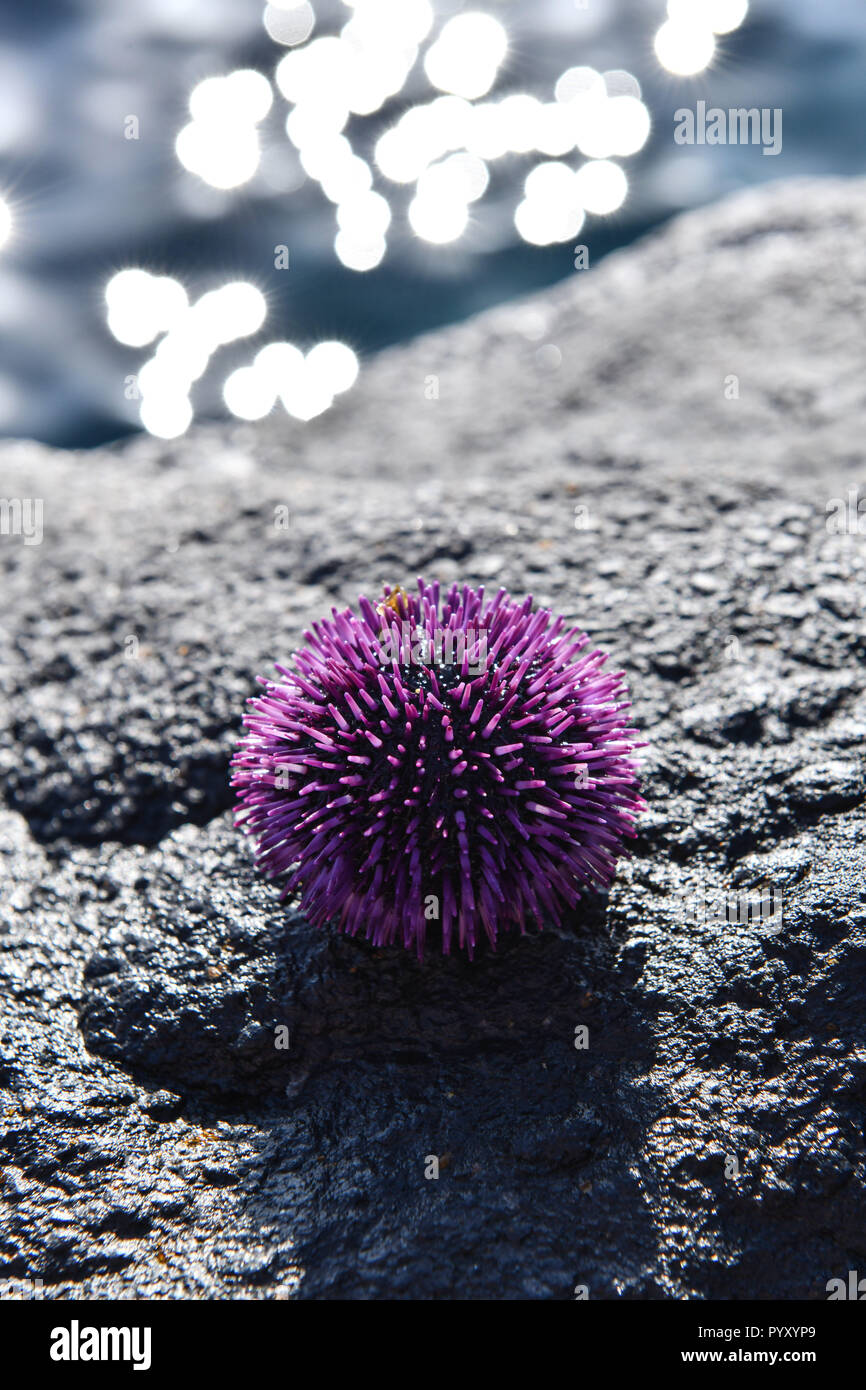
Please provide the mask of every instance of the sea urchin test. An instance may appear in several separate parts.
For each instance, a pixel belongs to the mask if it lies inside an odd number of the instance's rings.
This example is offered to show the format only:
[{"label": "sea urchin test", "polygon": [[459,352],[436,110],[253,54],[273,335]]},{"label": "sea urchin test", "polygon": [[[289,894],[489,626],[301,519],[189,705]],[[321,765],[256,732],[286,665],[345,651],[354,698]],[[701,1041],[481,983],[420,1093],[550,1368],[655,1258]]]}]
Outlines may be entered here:
[{"label": "sea urchin test", "polygon": [[513,600],[504,589],[485,603],[484,590],[455,585],[440,598],[440,585],[419,580],[417,595],[388,587],[378,604],[361,596],[356,613],[349,608],[313,625],[289,667],[277,665],[278,680],[262,679],[265,692],[249,700],[245,734],[232,761],[240,824],[256,841],[258,866],[270,877],[285,876],[284,895],[298,893],[302,910],[317,927],[331,922],[350,935],[362,934],[378,946],[399,943],[422,954],[427,936],[447,954],[455,944],[471,956],[484,938],[494,947],[500,931],[561,920],[587,889],[608,887],[643,804],[637,789],[638,731],[624,726],[629,707],[621,672],[605,672],[606,653],[590,649],[588,636],[546,610]]}]

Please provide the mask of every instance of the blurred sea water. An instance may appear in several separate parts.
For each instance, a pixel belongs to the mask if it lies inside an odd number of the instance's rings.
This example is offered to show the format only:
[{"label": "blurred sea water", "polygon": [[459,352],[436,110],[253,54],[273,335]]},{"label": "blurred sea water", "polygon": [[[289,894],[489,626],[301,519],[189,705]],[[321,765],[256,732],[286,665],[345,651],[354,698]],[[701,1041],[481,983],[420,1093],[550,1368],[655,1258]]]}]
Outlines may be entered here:
[{"label": "blurred sea water", "polygon": [[[358,97],[342,133],[351,143],[363,206],[382,220],[380,260],[363,270],[347,231],[351,200],[330,196],[301,134],[289,139],[284,122],[297,106],[275,79],[276,66],[385,0],[280,0],[263,16],[263,0],[114,0],[0,0],[0,197],[12,224],[0,251],[0,432],[72,447],[91,446],[142,427],[136,380],[149,348],[118,341],[107,323],[105,287],[117,273],[135,266],[179,281],[191,302],[229,282],[246,281],[263,295],[267,323],[227,340],[189,387],[196,417],[225,413],[224,384],[265,343],[287,341],[303,350],[329,339],[350,345],[361,360],[378,349],[575,273],[575,243],[585,246],[589,266],[677,212],[772,178],[862,174],[866,160],[866,7],[862,0],[752,0],[742,24],[717,38],[714,60],[698,73],[677,76],[660,63],[653,39],[666,18],[665,0],[488,0],[464,5],[432,0],[432,24],[423,36],[373,55],[373,77],[387,85],[390,59],[418,51],[401,85],[370,111]],[[631,99],[619,108],[637,120],[636,93],[650,115],[650,131],[640,149],[618,161],[628,179],[625,199],[609,213],[579,215],[579,230],[543,246],[532,240],[532,218],[519,219],[528,176],[539,163],[581,167],[580,152],[548,153],[537,147],[466,159],[450,173],[479,181],[462,210],[448,207],[444,179],[411,186],[385,177],[375,155],[382,136],[413,106],[427,106],[449,89],[430,80],[450,61],[470,94],[478,71],[460,72],[461,52],[426,58],[449,19],[479,11],[498,21],[508,47],[482,102],[499,102],[510,94],[535,97],[553,109],[558,80],[574,69],[607,74],[608,93]],[[217,187],[182,165],[177,136],[190,122],[189,98],[207,78],[241,69],[258,71],[271,85],[270,107],[258,123],[254,172],[229,187]],[[781,152],[769,158],[757,144],[679,145],[674,141],[675,111],[702,101],[717,108],[757,107],[783,112]],[[320,91],[307,96],[307,121],[331,120],[341,100],[340,83],[325,71]],[[217,173],[246,156],[226,128],[226,143],[188,156],[213,159]],[[559,217],[571,174],[537,175]],[[428,0],[410,0],[420,30]],[[282,84],[293,92],[302,69],[295,64]],[[314,20],[302,42],[277,42],[274,33],[297,37]],[[361,163],[367,167],[378,202],[370,200]]]}]

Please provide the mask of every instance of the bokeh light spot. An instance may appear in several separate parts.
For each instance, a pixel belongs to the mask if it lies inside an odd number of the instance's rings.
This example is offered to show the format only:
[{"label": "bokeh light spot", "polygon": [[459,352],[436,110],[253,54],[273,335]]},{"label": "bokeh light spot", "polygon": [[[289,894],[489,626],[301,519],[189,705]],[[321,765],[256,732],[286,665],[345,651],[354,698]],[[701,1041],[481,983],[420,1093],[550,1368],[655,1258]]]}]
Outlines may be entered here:
[{"label": "bokeh light spot", "polygon": [[258,372],[253,365],[237,369],[226,380],[223,387],[223,397],[226,405],[231,413],[238,418],[249,420],[259,420],[271,412],[276,400],[276,392],[265,374]]},{"label": "bokeh light spot", "polygon": [[337,222],[350,238],[360,243],[370,242],[375,243],[382,239],[391,221],[391,209],[386,199],[376,192],[365,192],[339,204],[337,208]]},{"label": "bokeh light spot", "polygon": [[279,393],[303,368],[304,356],[300,349],[288,342],[278,341],[265,345],[257,354],[254,360],[254,366],[258,374],[265,380],[275,393]]},{"label": "bokeh light spot", "polygon": [[608,160],[594,160],[584,165],[577,172],[575,176],[579,198],[583,206],[588,212],[598,215],[606,215],[615,211],[624,203],[628,190],[628,180],[620,166]]},{"label": "bokeh light spot", "polygon": [[192,121],[179,132],[175,144],[177,156],[182,165],[214,188],[229,189],[240,186],[253,177],[259,165],[260,151],[257,133],[253,125]]},{"label": "bokeh light spot", "polygon": [[105,297],[108,311],[107,320],[109,329],[116,340],[127,346],[140,347],[148,345],[161,333],[171,329],[186,312],[188,303],[186,292],[179,282],[168,276],[155,276],[142,269],[130,268],[114,275],[106,286]]},{"label": "bokeh light spot", "polygon": [[555,88],[555,97],[558,102],[565,103],[588,98],[602,99],[607,93],[604,80],[600,73],[589,67],[572,67],[563,73],[557,81]]},{"label": "bokeh light spot", "polygon": [[238,281],[229,283],[202,296],[193,307],[191,312],[199,330],[216,347],[256,333],[264,322],[267,312],[267,306],[263,293],[248,282]]},{"label": "bokeh light spot", "polygon": [[465,201],[458,197],[425,196],[419,193],[408,205],[408,218],[412,229],[419,238],[434,244],[441,245],[456,241],[466,229],[469,217],[468,207]]},{"label": "bokeh light spot", "polygon": [[183,394],[168,391],[164,393],[149,395],[142,400],[140,408],[141,421],[148,433],[157,437],[167,439],[177,438],[185,433],[193,419],[193,411],[189,399]]},{"label": "bokeh light spot", "polygon": [[194,88],[189,99],[189,110],[194,122],[211,123],[218,125],[237,122],[257,124],[266,117],[274,100],[270,83],[262,74],[252,69],[238,69],[226,75],[206,78]]},{"label": "bokeh light spot", "polygon": [[585,218],[575,171],[559,161],[547,161],[536,166],[527,176],[524,186],[525,197],[515,211],[514,219],[517,230],[522,239],[533,245],[547,245],[568,240],[580,231]]},{"label": "bokeh light spot", "polygon": [[7,202],[0,196],[0,248],[4,245],[10,237],[13,225],[12,214]]},{"label": "bokeh light spot", "polygon": [[334,242],[334,247],[338,258],[345,267],[358,272],[367,272],[379,265],[386,254],[387,244],[384,237],[368,239],[360,239],[350,232],[341,228],[337,233]]},{"label": "bokeh light spot", "polygon": [[311,379],[334,395],[348,391],[354,384],[358,376],[359,366],[357,357],[353,350],[339,341],[326,341],[318,344],[311,349],[306,358],[306,367]]},{"label": "bokeh light spot", "polygon": [[277,0],[273,0],[264,8],[263,23],[266,31],[271,39],[282,46],[291,47],[304,43],[309,37],[315,25],[315,13],[311,5],[304,0],[288,5]]},{"label": "bokeh light spot", "polygon": [[676,23],[698,23],[718,34],[730,33],[742,24],[748,11],[748,0],[668,0],[667,10],[669,18]]},{"label": "bokeh light spot", "polygon": [[492,16],[481,12],[466,12],[449,19],[425,55],[424,68],[430,82],[441,90],[469,99],[481,97],[493,86],[500,66],[507,52],[508,36],[502,24]]},{"label": "bokeh light spot", "polygon": [[712,60],[715,50],[715,41],[711,28],[689,21],[679,21],[667,20],[656,33],[654,44],[656,54],[663,67],[673,74],[679,76],[689,76],[704,70]]}]

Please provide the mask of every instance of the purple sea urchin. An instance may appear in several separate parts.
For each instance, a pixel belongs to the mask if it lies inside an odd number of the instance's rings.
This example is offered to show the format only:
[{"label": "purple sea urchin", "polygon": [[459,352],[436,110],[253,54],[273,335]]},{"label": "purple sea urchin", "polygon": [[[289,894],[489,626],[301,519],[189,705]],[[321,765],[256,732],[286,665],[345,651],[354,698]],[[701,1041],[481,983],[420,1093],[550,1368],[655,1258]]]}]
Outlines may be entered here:
[{"label": "purple sea urchin", "polygon": [[453,586],[440,605],[440,586],[419,580],[417,596],[387,588],[377,607],[361,596],[358,615],[349,608],[313,625],[291,668],[277,665],[280,681],[262,680],[266,694],[251,699],[244,737],[233,760],[233,779],[240,801],[237,820],[257,840],[257,864],[270,877],[290,871],[283,892],[300,891],[302,910],[317,927],[334,920],[350,936],[361,932],[377,946],[399,942],[422,953],[428,927],[440,927],[443,952],[455,941],[471,956],[483,932],[493,946],[499,930],[547,917],[558,923],[586,887],[608,886],[641,803],[634,759],[637,732],[623,726],[623,672],[603,673],[604,652],[585,650],[589,638],[546,610],[532,611],[532,598],[516,603],[503,588],[485,605],[483,589]]}]

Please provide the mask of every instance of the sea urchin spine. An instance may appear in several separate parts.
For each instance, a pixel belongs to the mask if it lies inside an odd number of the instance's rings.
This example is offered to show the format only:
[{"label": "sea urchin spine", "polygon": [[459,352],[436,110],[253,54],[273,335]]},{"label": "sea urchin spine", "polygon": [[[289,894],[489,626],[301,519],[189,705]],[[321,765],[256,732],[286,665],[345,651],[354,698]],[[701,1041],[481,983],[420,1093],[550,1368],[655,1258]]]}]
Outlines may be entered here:
[{"label": "sea urchin spine", "polygon": [[624,727],[623,672],[604,673],[605,653],[587,649],[588,637],[543,609],[533,612],[531,597],[518,604],[502,589],[485,605],[483,589],[453,586],[440,604],[440,584],[418,580],[418,595],[387,589],[378,607],[362,596],[358,615],[349,608],[313,625],[290,667],[276,666],[280,680],[262,680],[266,693],[250,700],[245,734],[233,760],[233,782],[239,797],[238,823],[257,840],[257,864],[271,878],[288,872],[283,895],[299,891],[303,911],[317,927],[333,920],[348,935],[363,934],[377,946],[400,942],[422,954],[427,929],[439,927],[444,953],[456,942],[471,956],[483,933],[494,946],[498,931],[547,918],[557,924],[586,888],[608,886],[642,803],[638,794],[636,730]]}]

